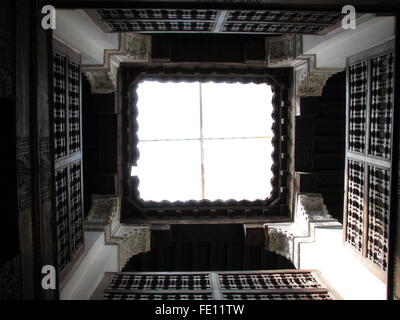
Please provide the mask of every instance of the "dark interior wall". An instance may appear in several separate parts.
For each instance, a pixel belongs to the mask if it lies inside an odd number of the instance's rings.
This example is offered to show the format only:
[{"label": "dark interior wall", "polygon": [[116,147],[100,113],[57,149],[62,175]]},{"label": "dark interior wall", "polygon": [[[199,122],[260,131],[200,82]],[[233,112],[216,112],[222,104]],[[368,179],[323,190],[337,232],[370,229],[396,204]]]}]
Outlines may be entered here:
[{"label": "dark interior wall", "polygon": [[3,193],[2,198],[6,199],[1,222],[2,230],[0,234],[0,300],[9,299],[18,299],[22,297],[21,284],[21,266],[20,245],[18,227],[18,189],[22,183],[21,179],[17,185],[18,174],[16,167],[23,168],[22,164],[17,166],[17,148],[18,140],[16,136],[16,63],[15,59],[16,55],[16,45],[15,40],[17,31],[15,22],[16,10],[15,4],[11,1],[1,1],[0,6],[0,103],[2,113],[2,124],[0,128],[1,143],[3,151],[2,166],[6,174],[1,181]]},{"label": "dark interior wall", "polygon": [[51,80],[51,31],[46,31],[41,28],[40,1],[17,0],[19,1],[2,1],[0,9],[0,96],[3,115],[2,135],[4,150],[4,168],[6,172],[6,179],[2,179],[4,192],[3,196],[7,201],[2,220],[0,276],[0,299],[56,299],[58,295],[58,287],[53,290],[43,290],[41,285],[42,275],[41,270],[44,265],[56,266],[56,252],[53,186],[51,111],[52,103]]},{"label": "dark interior wall", "polygon": [[7,156],[3,158],[3,165],[9,173],[6,179],[2,179],[3,190],[7,193],[3,196],[11,201],[8,202],[8,210],[5,210],[2,225],[5,232],[1,232],[0,239],[1,249],[0,266],[18,253],[18,248],[17,203],[17,189],[16,180],[17,176],[16,159],[16,114],[15,110],[16,100],[15,92],[16,88],[15,83],[15,45],[14,41],[16,33],[16,26],[12,19],[13,15],[15,16],[15,6],[13,6],[11,1],[2,1],[0,5],[0,35],[1,39],[0,48],[0,70],[1,74],[0,91],[0,103],[4,117],[4,121],[1,126],[1,137],[2,145]]},{"label": "dark interior wall", "polygon": [[265,251],[265,241],[259,241],[251,243],[245,239],[244,229],[242,224],[232,224],[228,225],[172,225],[170,230],[152,230],[151,251],[132,257],[123,270],[128,272],[141,271],[220,271],[243,270],[260,270],[293,269],[294,267],[288,260],[274,253]]},{"label": "dark interior wall", "polygon": [[114,94],[91,94],[89,83],[83,75],[82,80],[82,127],[84,176],[84,186],[85,214],[87,214],[91,206],[91,194],[117,194],[117,186],[116,182],[117,168],[117,114],[115,113]]},{"label": "dark interior wall", "polygon": [[343,218],[344,184],[345,131],[346,113],[346,83],[345,72],[341,72],[331,77],[327,82],[325,86],[321,97],[305,97],[300,99],[300,111],[301,115],[296,117],[295,155],[296,177],[296,183],[295,187],[297,192],[321,193],[328,210],[332,216],[342,222]]},{"label": "dark interior wall", "polygon": [[176,34],[167,35],[169,34],[159,35],[156,34],[152,36],[152,62],[203,62],[260,63],[264,64],[265,60],[265,37],[254,35],[228,35]]}]

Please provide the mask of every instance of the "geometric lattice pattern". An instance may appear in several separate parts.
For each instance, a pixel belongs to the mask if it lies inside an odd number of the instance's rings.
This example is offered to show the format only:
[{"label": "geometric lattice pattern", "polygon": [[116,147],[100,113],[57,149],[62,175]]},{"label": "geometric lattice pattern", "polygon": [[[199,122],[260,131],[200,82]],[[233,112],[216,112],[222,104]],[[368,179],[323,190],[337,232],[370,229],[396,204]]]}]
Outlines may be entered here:
[{"label": "geometric lattice pattern", "polygon": [[389,159],[391,154],[392,115],[393,111],[394,93],[394,54],[393,52],[371,59],[371,96],[370,119],[370,135],[369,154]]},{"label": "geometric lattice pattern", "polygon": [[81,161],[76,162],[71,164],[69,168],[70,182],[70,189],[71,221],[71,231],[72,251],[75,252],[83,245],[83,217],[82,219],[83,211],[82,205],[81,168]]},{"label": "geometric lattice pattern", "polygon": [[273,274],[221,274],[220,277],[221,289],[228,290],[247,290],[280,289],[295,289],[318,288],[322,287],[312,275],[313,274],[307,272],[308,273],[279,274],[281,273]]},{"label": "geometric lattice pattern", "polygon": [[57,245],[58,250],[57,255],[59,271],[69,270],[67,267],[83,249],[83,211],[81,159],[82,155],[76,152],[81,151],[81,123],[80,114],[81,110],[80,95],[81,89],[79,56],[67,54],[64,46],[55,41],[53,56],[53,74],[54,110],[53,114],[54,124],[54,143],[55,193],[56,215]]},{"label": "geometric lattice pattern", "polygon": [[320,12],[294,11],[285,11],[273,10],[269,11],[263,10],[233,10],[229,12],[226,20],[230,22],[232,21],[236,22],[243,21],[255,21],[260,22],[264,21],[275,22],[284,22],[289,23],[294,22],[309,23],[334,24],[338,23],[341,19],[343,15],[340,13],[330,12],[332,13]]},{"label": "geometric lattice pattern", "polygon": [[68,205],[67,182],[68,184],[67,175],[67,169],[63,168],[55,172],[55,193],[56,219],[57,241],[57,247],[58,265],[61,272],[64,269],[70,260],[69,245],[69,232]]},{"label": "geometric lattice pattern", "polygon": [[69,61],[68,66],[68,98],[69,136],[69,154],[76,152],[80,150],[80,68],[79,64]]},{"label": "geometric lattice pattern", "polygon": [[141,22],[131,21],[121,20],[123,21],[113,22],[108,24],[111,25],[113,31],[124,32],[174,32],[183,32],[187,31],[192,32],[196,31],[198,32],[211,31],[212,29],[213,23],[207,22],[155,22],[157,21]]},{"label": "geometric lattice pattern", "polygon": [[236,294],[224,294],[224,300],[332,300],[332,297],[327,293],[285,293],[255,294],[240,293]]},{"label": "geometric lattice pattern", "polygon": [[368,92],[368,77],[367,79],[368,72],[367,61],[362,62],[349,67],[350,99],[349,106],[349,121],[348,125],[349,133],[348,142],[349,150],[351,151],[363,153],[365,149],[366,139],[367,102]]},{"label": "geometric lattice pattern", "polygon": [[98,12],[101,18],[105,20],[111,19],[142,20],[201,20],[199,21],[207,20],[214,21],[217,15],[217,10],[191,10],[159,9],[99,9]]},{"label": "geometric lattice pattern", "polygon": [[258,22],[236,23],[232,22],[232,23],[226,22],[222,28],[222,32],[233,33],[296,33],[313,34],[317,34],[323,31],[325,27],[324,26],[301,24],[294,24],[272,23],[256,23]]},{"label": "geometric lattice pattern", "polygon": [[240,299],[251,300],[328,300],[339,298],[333,291],[325,286],[320,274],[316,271],[295,270],[277,271],[217,272],[187,272],[183,273],[173,272],[164,273],[150,272],[128,273],[106,273],[103,282],[97,291],[98,296],[92,298],[106,300],[234,300]]},{"label": "geometric lattice pattern", "polygon": [[162,32],[160,31],[171,32],[198,31],[211,31],[217,14],[217,10],[180,10],[158,9],[99,9],[98,13],[102,20],[106,22],[111,31],[116,32],[131,31],[135,31]]},{"label": "geometric lattice pattern", "polygon": [[133,294],[105,293],[102,300],[213,300],[212,294],[192,294],[188,293],[182,294],[163,294],[149,293],[143,294],[139,293]]},{"label": "geometric lattice pattern", "polygon": [[122,289],[127,290],[155,290],[159,289],[164,290],[170,289],[171,290],[206,290],[211,288],[210,281],[208,275],[203,274],[197,275],[138,275],[120,274],[114,276],[111,283],[108,288],[111,290],[118,290]]},{"label": "geometric lattice pattern", "polygon": [[390,198],[392,138],[393,128],[394,93],[394,70],[395,66],[394,51],[394,40],[349,58],[348,75],[348,86],[349,98],[348,105],[349,115],[347,124],[348,128],[348,142],[347,159],[348,169],[346,219],[346,242],[358,250],[362,258],[376,273],[383,281],[386,277],[388,254],[388,231]]},{"label": "geometric lattice pattern", "polygon": [[364,199],[364,184],[365,180],[364,175],[364,164],[360,162],[352,160],[348,160],[348,175],[347,198],[347,218],[346,237],[346,241],[359,251],[361,251],[363,244],[363,221]]},{"label": "geometric lattice pattern", "polygon": [[266,10],[225,10],[183,9],[96,9],[96,18],[100,21],[104,31],[109,32],[205,32],[232,33],[298,33],[319,34],[325,30],[329,26],[337,24],[343,16],[341,13],[327,12],[292,11]]},{"label": "geometric lattice pattern", "polygon": [[390,171],[388,170],[377,168],[373,166],[369,166],[368,175],[368,235],[367,258],[383,270],[386,270],[387,266],[388,242],[388,223],[390,196]]},{"label": "geometric lattice pattern", "polygon": [[66,116],[66,58],[54,52],[53,59],[53,71],[54,79],[53,77],[54,95],[54,111],[53,115],[54,119],[54,138],[55,158],[57,159],[63,157],[67,155],[67,139]]}]

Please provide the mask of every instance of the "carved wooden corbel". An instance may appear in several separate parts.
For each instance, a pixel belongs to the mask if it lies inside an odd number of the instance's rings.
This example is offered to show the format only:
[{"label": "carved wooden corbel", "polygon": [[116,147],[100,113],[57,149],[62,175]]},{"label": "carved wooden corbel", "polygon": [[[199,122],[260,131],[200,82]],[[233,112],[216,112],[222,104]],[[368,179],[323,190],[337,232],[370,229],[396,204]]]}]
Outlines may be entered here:
[{"label": "carved wooden corbel", "polygon": [[294,264],[296,268],[300,268],[300,244],[315,241],[314,237],[315,229],[320,227],[329,228],[336,228],[341,227],[341,224],[329,214],[324,202],[321,194],[310,194],[298,194],[294,218],[294,221],[290,223],[273,223],[264,225],[266,240],[266,250],[276,253],[288,259]]},{"label": "carved wooden corbel", "polygon": [[337,73],[343,71],[343,69],[325,69],[319,68],[313,70],[309,72],[305,72],[300,74],[297,80],[296,87],[297,95],[301,97],[316,96],[322,96],[323,89],[325,85],[327,80],[332,76]]},{"label": "carved wooden corbel", "polygon": [[333,75],[345,69],[341,68],[316,68],[316,56],[314,55],[303,54],[302,35],[294,34],[288,34],[283,36],[268,38],[266,39],[267,61],[267,67],[292,67],[296,68],[296,94],[301,97],[312,96],[321,96],[322,92],[327,80]]},{"label": "carved wooden corbel", "polygon": [[149,62],[151,58],[151,36],[147,35],[131,33],[121,33],[119,39],[119,49],[104,50],[104,65],[83,65],[82,70],[90,83],[92,94],[105,94],[112,93],[116,90],[117,76],[119,66],[121,62],[128,63],[132,63]]},{"label": "carved wooden corbel", "polygon": [[115,85],[111,78],[108,70],[107,69],[99,68],[100,69],[89,70],[85,70],[83,71],[86,77],[90,84],[91,92],[94,94],[102,94],[113,93],[115,90]]},{"label": "carved wooden corbel", "polygon": [[302,36],[295,34],[289,34],[276,37],[266,38],[267,62],[267,67],[280,67],[288,65],[292,65],[293,63],[297,63],[296,59],[302,55]]},{"label": "carved wooden corbel", "polygon": [[105,235],[105,244],[118,245],[118,265],[120,271],[132,256],[137,255],[137,254],[150,251],[151,228],[150,225],[142,225],[120,224],[120,199],[118,196],[110,195],[92,195],[92,206],[89,212],[88,218],[85,222],[85,230],[92,231],[104,231]]}]

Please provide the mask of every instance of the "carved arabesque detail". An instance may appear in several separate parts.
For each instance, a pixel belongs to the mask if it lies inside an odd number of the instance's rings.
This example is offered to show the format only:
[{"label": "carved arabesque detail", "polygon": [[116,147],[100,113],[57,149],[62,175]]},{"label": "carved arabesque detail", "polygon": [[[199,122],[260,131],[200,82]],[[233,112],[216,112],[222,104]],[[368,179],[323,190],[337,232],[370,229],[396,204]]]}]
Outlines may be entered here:
[{"label": "carved arabesque detail", "polygon": [[100,66],[84,65],[82,66],[82,70],[86,76],[90,84],[92,94],[104,94],[113,93],[116,89],[116,85],[118,69],[121,62],[126,63],[130,63],[149,62],[151,58],[151,36],[133,33],[121,33],[119,40],[119,50],[104,50],[104,64]]},{"label": "carved arabesque detail", "polygon": [[333,75],[344,70],[344,68],[316,68],[316,55],[303,54],[303,40],[302,35],[292,34],[287,34],[279,37],[267,38],[266,41],[266,45],[267,67],[292,67],[296,68],[296,94],[301,97],[314,96],[322,96],[322,92],[327,80]]},{"label": "carved arabesque detail", "polygon": [[266,38],[267,62],[268,67],[278,67],[284,64],[289,63],[294,60],[298,58],[302,53],[302,38],[300,35],[292,34],[288,34],[278,37]]},{"label": "carved arabesque detail", "polygon": [[85,226],[85,230],[104,230],[105,234],[105,244],[118,245],[118,266],[120,271],[130,258],[137,254],[150,251],[150,246],[151,230],[150,225],[140,225],[120,224],[120,214],[121,206],[119,197],[114,195],[92,195],[92,204]]},{"label": "carved arabesque detail", "polygon": [[343,71],[343,69],[315,69],[310,72],[301,74],[298,79],[297,86],[297,95],[302,97],[311,96],[322,96],[322,92],[325,85],[328,79],[335,74],[339,72]]},{"label": "carved arabesque detail", "polygon": [[337,228],[342,225],[330,215],[325,205],[321,194],[313,194],[298,194],[294,219],[293,223],[273,223],[264,225],[266,236],[266,250],[276,253],[288,259],[294,264],[296,268],[300,268],[300,243],[313,242],[314,238],[315,229],[319,227],[330,228]]}]

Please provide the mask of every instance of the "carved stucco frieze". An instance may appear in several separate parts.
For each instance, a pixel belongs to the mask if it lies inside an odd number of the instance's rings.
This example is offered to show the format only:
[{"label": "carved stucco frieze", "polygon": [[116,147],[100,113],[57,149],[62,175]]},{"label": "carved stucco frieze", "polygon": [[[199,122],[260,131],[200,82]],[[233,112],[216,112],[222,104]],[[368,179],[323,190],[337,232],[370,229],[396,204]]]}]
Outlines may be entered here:
[{"label": "carved stucco frieze", "polygon": [[115,85],[110,76],[109,71],[108,71],[104,69],[101,69],[97,70],[83,71],[86,77],[90,84],[91,92],[94,94],[104,94],[111,93],[115,91]]},{"label": "carved stucco frieze", "polygon": [[147,35],[132,33],[124,33],[121,37],[122,42],[123,54],[126,58],[135,62],[149,62],[151,55],[151,36]]},{"label": "carved stucco frieze", "polygon": [[300,73],[297,79],[296,87],[297,95],[301,97],[314,96],[322,96],[323,89],[325,85],[327,80],[332,76],[337,73],[343,71],[343,69],[324,69],[315,69],[308,72],[304,72]]},{"label": "carved stucco frieze", "polygon": [[267,62],[267,67],[279,67],[289,63],[293,61],[302,55],[302,40],[301,35],[291,34],[288,34],[277,37],[266,38]]},{"label": "carved stucco frieze", "polygon": [[13,89],[12,66],[12,53],[11,55],[12,50],[11,35],[9,28],[0,20],[0,98],[11,98]]},{"label": "carved stucco frieze", "polygon": [[118,70],[120,63],[136,63],[149,62],[151,58],[151,36],[147,35],[132,33],[121,33],[119,39],[119,50],[112,49],[104,51],[104,65],[83,65],[82,69],[90,84],[92,94],[103,94],[112,93],[116,90],[117,76]]},{"label": "carved stucco frieze", "polygon": [[264,225],[266,236],[266,250],[276,253],[288,259],[294,264],[297,269],[300,265],[300,243],[314,242],[315,229],[319,227],[330,228],[336,228],[341,227],[340,223],[330,215],[324,203],[321,194],[297,194],[296,209],[295,207],[294,221],[290,223],[273,223]]},{"label": "carved stucco frieze", "polygon": [[105,244],[118,245],[118,262],[119,270],[121,270],[132,256],[142,253],[150,251],[151,229],[150,225],[142,225],[120,224],[120,199],[118,196],[110,195],[92,195],[92,206],[89,212],[87,220],[85,222],[85,229],[95,231],[103,230],[105,233]]},{"label": "carved stucco frieze", "polygon": [[267,67],[294,67],[296,74],[296,93],[299,97],[316,96],[321,96],[322,92],[327,80],[333,75],[345,69],[343,68],[326,68],[316,67],[316,56],[312,54],[303,54],[303,35],[288,34],[277,37],[266,38],[266,45]]},{"label": "carved stucco frieze", "polygon": [[0,266],[0,300],[20,300],[22,297],[22,263],[21,256],[22,255],[18,254]]}]

